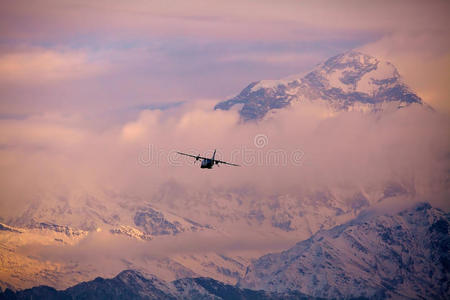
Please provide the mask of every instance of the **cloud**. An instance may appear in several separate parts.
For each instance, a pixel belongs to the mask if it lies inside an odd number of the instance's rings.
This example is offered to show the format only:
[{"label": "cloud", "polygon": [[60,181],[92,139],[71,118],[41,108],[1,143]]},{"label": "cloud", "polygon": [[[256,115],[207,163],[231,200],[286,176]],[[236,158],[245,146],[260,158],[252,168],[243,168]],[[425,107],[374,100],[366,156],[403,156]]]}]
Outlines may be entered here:
[{"label": "cloud", "polygon": [[106,71],[106,66],[98,62],[89,61],[86,53],[81,51],[58,51],[38,48],[36,49],[30,49],[26,51],[4,53],[0,55],[0,81],[9,83],[13,83],[25,81],[28,84],[41,83],[51,81],[56,81],[72,79],[88,78],[102,73]]},{"label": "cloud", "polygon": [[312,61],[319,61],[323,56],[316,53],[309,53],[287,52],[275,53],[244,53],[234,54],[222,57],[221,60],[228,62],[249,62],[249,61],[257,63],[278,65],[281,64],[292,64],[292,62],[300,63],[301,62],[307,64]]},{"label": "cloud", "polygon": [[[425,3],[421,1],[387,1],[379,2],[350,0],[337,3],[330,1],[278,1],[275,6],[271,1],[235,1],[219,2],[191,1],[188,6],[184,1],[174,1],[170,7],[163,1],[146,2],[132,1],[125,4],[100,1],[94,3],[81,1],[76,5],[54,1],[42,1],[38,4],[25,4],[14,2],[3,2],[2,35],[9,38],[24,37],[28,39],[48,39],[56,35],[60,39],[67,39],[67,34],[84,35],[91,35],[108,39],[118,36],[142,36],[144,32],[153,36],[184,36],[235,39],[282,40],[310,39],[315,40],[332,36],[345,39],[350,34],[360,34],[365,31],[389,31],[395,29],[432,29],[447,24],[448,3],[444,1],[434,1]],[[18,24],[16,20],[25,17],[29,18],[22,24]]]},{"label": "cloud", "polygon": [[[236,111],[215,111],[211,108],[216,101],[200,101],[163,110],[143,110],[136,119],[121,126],[100,132],[82,126],[83,120],[65,119],[28,119],[3,122],[2,156],[3,160],[2,177],[10,181],[15,179],[19,189],[22,175],[35,176],[37,171],[48,176],[33,179],[33,186],[43,190],[55,184],[78,190],[92,186],[113,188],[117,191],[125,191],[147,198],[156,193],[161,185],[173,179],[189,190],[202,192],[204,185],[213,188],[233,188],[248,186],[267,194],[295,194],[309,190],[350,185],[356,189],[383,185],[390,182],[400,182],[415,189],[417,197],[429,197],[431,189],[438,199],[446,194],[444,175],[448,166],[447,154],[449,141],[445,138],[449,122],[441,113],[427,111],[420,107],[413,106],[379,117],[352,112],[330,115],[324,106],[307,104],[278,112],[275,117],[260,123],[240,123]],[[176,150],[194,154],[209,155],[217,148],[219,159],[244,165],[238,169],[224,166],[206,173],[193,164],[193,160],[176,155]],[[4,218],[9,215],[8,204],[11,200],[2,200]],[[266,138],[262,147],[255,142],[257,135]],[[2,193],[12,195],[11,188],[5,183]],[[32,189],[27,189],[26,194],[33,195]],[[14,202],[20,195],[10,198]]]},{"label": "cloud", "polygon": [[250,251],[259,252],[261,248],[277,251],[281,250],[295,243],[295,240],[289,240],[281,238],[275,239],[277,243],[259,236],[255,236],[247,232],[237,232],[232,236],[211,232],[185,233],[180,234],[175,238],[171,236],[165,236],[157,237],[151,241],[147,242],[140,241],[126,237],[116,235],[103,231],[98,232],[92,232],[78,243],[71,245],[52,245],[26,244],[18,249],[19,253],[38,255],[40,259],[61,262],[72,260],[83,262],[83,264],[98,264],[98,260],[119,261],[123,259],[150,258],[155,259],[169,257],[174,257],[178,255],[186,255],[214,253],[224,254],[235,251],[242,252]]},{"label": "cloud", "polygon": [[84,132],[76,128],[72,128],[66,124],[60,124],[50,116],[41,116],[39,117],[32,117],[20,120],[0,120],[0,145],[7,147],[31,147],[37,148],[41,147],[45,149],[51,148],[57,146],[69,146],[79,144],[84,137]]}]

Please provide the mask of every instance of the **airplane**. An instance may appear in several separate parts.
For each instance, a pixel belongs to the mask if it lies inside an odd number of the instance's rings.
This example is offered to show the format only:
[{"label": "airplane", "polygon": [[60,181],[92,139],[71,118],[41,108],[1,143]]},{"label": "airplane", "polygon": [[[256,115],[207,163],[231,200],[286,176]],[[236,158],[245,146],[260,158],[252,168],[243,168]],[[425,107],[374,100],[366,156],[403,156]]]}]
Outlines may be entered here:
[{"label": "airplane", "polygon": [[195,155],[188,154],[180,152],[176,152],[179,154],[195,158],[194,165],[196,161],[201,160],[201,164],[200,167],[202,168],[213,169],[211,168],[215,165],[219,166],[219,164],[224,164],[234,166],[239,166],[239,165],[215,159],[216,150],[214,150],[214,152],[212,156],[212,158],[208,158],[202,157],[199,155],[195,156]]}]

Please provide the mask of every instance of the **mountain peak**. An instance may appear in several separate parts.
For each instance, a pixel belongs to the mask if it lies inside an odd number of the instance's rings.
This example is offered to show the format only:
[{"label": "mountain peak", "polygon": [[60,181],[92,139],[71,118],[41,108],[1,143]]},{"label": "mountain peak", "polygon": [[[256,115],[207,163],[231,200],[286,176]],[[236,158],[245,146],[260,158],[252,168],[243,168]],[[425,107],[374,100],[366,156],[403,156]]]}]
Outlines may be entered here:
[{"label": "mountain peak", "polygon": [[368,65],[373,65],[379,62],[379,60],[374,57],[364,53],[358,51],[352,50],[351,50],[340,54],[339,54],[330,58],[326,61],[325,61],[324,65],[336,68],[338,64],[339,65],[351,64]]},{"label": "mountain peak", "polygon": [[313,101],[322,100],[332,109],[336,111],[360,109],[367,111],[380,111],[388,103],[392,103],[398,108],[414,103],[422,103],[421,99],[403,82],[399,73],[395,66],[389,62],[383,61],[364,53],[352,50],[332,57],[317,66],[303,78],[274,80],[263,80],[251,83],[240,94],[233,98],[219,103],[214,108],[227,110],[236,104],[243,104],[240,114],[243,120],[257,120],[263,118],[270,110],[283,108],[295,102],[301,103],[307,101]]},{"label": "mountain peak", "polygon": [[350,51],[345,53],[332,57],[317,67],[309,74],[309,78],[319,77],[326,88],[331,89],[339,89],[343,92],[357,92],[374,96],[381,88],[385,88],[390,85],[403,84],[400,80],[400,76],[394,65],[389,62],[382,61],[372,56],[356,51]]}]

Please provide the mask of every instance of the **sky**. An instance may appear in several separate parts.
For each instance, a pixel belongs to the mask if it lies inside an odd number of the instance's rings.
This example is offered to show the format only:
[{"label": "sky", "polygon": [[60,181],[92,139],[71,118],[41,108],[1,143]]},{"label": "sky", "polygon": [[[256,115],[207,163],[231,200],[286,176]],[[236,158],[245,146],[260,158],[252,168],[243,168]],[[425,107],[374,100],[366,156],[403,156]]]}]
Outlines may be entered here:
[{"label": "sky", "polygon": [[425,101],[446,112],[450,110],[447,98],[449,91],[447,81],[449,65],[449,3],[445,1],[222,1],[49,1],[2,1],[0,15],[0,83],[1,97],[0,114],[5,118],[18,118],[44,113],[77,114],[93,122],[100,116],[104,127],[110,121],[136,116],[141,108],[166,107],[171,104],[206,99],[224,100],[235,95],[251,82],[263,79],[274,79],[306,72],[325,59],[351,49],[360,49],[393,62],[405,78]]}]

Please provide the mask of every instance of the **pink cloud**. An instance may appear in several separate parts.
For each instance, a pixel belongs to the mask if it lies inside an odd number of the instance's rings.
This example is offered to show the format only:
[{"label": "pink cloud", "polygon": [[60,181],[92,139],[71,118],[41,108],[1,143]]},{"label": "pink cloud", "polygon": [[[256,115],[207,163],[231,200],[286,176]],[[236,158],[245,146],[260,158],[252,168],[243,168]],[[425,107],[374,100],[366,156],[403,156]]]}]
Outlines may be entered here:
[{"label": "pink cloud", "polygon": [[98,75],[106,71],[107,66],[105,64],[90,61],[86,53],[81,51],[57,51],[40,48],[36,48],[25,51],[5,53],[0,55],[0,80],[9,83],[20,83],[33,84],[58,81],[63,80],[70,80],[82,78],[87,78]]},{"label": "pink cloud", "polygon": [[[124,4],[101,1],[91,2],[79,2],[75,5],[56,1],[41,1],[35,4],[15,3],[3,3],[2,35],[11,38],[17,37],[33,39],[68,34],[99,34],[108,39],[120,36],[136,37],[141,36],[184,36],[238,39],[279,40],[318,39],[322,36],[345,38],[352,32],[358,34],[363,31],[388,31],[400,29],[415,30],[428,30],[448,24],[446,13],[448,9],[448,3],[441,1],[424,2],[420,1],[373,2],[369,1],[342,1],[338,2],[328,1],[280,1],[275,4],[270,1],[234,1],[220,2],[190,1],[188,5],[185,1],[173,1],[169,7],[165,1],[144,2],[134,1]],[[25,22],[18,24],[16,20],[27,18]]]}]

